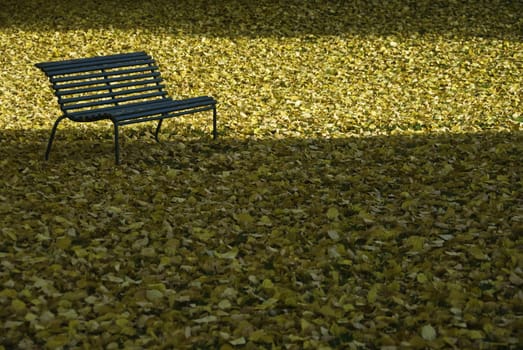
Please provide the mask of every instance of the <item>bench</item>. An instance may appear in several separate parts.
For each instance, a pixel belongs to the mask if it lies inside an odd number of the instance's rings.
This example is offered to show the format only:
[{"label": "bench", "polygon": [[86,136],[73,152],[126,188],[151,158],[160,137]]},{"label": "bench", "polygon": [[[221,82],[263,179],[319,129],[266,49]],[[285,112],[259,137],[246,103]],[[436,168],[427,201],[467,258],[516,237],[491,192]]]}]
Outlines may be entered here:
[{"label": "bench", "polygon": [[176,100],[171,99],[165,90],[165,86],[157,65],[153,58],[144,52],[129,53],[52,62],[43,62],[35,65],[46,74],[51,83],[63,114],[54,123],[48,143],[44,159],[49,160],[49,155],[58,125],[63,119],[67,118],[75,122],[91,122],[103,120],[110,120],[114,125],[115,158],[116,164],[120,164],[119,145],[119,126],[158,120],[154,138],[159,141],[158,135],[164,119],[210,110],[213,110],[213,138],[217,138],[216,119],[216,107],[217,101],[211,97],[205,96]]}]

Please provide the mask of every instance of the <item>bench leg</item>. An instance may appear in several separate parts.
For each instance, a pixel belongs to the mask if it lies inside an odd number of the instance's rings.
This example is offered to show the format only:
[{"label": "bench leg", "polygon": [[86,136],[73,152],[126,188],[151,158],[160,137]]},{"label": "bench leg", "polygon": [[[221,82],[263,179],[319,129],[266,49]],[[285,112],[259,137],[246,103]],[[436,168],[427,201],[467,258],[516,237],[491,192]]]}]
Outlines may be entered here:
[{"label": "bench leg", "polygon": [[55,122],[52,129],[50,137],[48,143],[45,155],[45,160],[48,160],[52,145],[55,135],[58,125],[64,118],[67,118],[64,116],[60,116]]},{"label": "bench leg", "polygon": [[115,151],[115,161],[116,165],[118,165],[120,164],[119,155],[119,128],[117,123],[115,121],[114,126],[114,133]]},{"label": "bench leg", "polygon": [[217,115],[216,106],[214,106],[213,109],[213,139],[216,139],[217,137]]},{"label": "bench leg", "polygon": [[160,119],[157,126],[155,133],[155,138],[157,142],[160,142],[158,136],[162,125],[163,119]]}]

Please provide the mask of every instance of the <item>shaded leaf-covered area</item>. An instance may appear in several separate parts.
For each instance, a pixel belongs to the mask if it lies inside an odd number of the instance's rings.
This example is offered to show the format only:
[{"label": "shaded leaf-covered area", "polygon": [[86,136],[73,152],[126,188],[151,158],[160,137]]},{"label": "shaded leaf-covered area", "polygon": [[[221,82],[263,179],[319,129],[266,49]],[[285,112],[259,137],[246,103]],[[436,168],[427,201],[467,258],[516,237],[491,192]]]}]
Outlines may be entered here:
[{"label": "shaded leaf-covered area", "polygon": [[[0,81],[0,348],[41,349],[126,348],[250,349],[481,348],[517,349],[523,338],[523,274],[522,81],[521,2],[390,1],[386,5],[369,2],[260,2],[226,1],[220,3],[152,1],[142,3],[90,1],[33,1],[8,1],[0,11],[1,76]],[[37,62],[145,49],[158,60],[172,96],[212,95],[220,102],[218,111],[220,138],[212,141],[210,115],[204,114],[166,121],[161,144],[152,141],[153,124],[124,127],[121,167],[113,164],[111,125],[62,123],[49,162],[42,160],[49,131],[59,110],[45,79],[33,65]]]},{"label": "shaded leaf-covered area", "polygon": [[254,2],[246,0],[224,0],[219,2],[205,0],[183,1],[148,0],[138,3],[131,0],[112,0],[98,1],[66,0],[58,2],[43,0],[3,0],[4,10],[0,15],[0,26],[24,26],[65,29],[107,28],[133,29],[138,26],[208,36],[246,36],[250,37],[269,36],[302,36],[306,34],[322,35],[361,34],[386,35],[399,32],[446,34],[495,38],[522,39],[521,2],[516,0],[469,0],[465,1],[443,0],[395,0],[386,2],[361,0],[345,1],[296,0],[284,1],[263,0]]}]

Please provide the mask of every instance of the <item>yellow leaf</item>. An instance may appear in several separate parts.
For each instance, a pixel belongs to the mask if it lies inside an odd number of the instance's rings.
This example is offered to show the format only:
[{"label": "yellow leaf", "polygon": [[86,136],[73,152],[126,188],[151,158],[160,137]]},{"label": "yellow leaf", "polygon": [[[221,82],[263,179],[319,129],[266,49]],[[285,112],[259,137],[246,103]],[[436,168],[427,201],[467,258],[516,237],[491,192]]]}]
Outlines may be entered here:
[{"label": "yellow leaf", "polygon": [[34,320],[38,319],[38,316],[30,312],[28,312],[24,317],[25,320],[29,322],[36,321]]},{"label": "yellow leaf", "polygon": [[146,296],[147,300],[152,301],[150,302],[155,302],[162,299],[163,297],[163,293],[160,291],[156,289],[150,289],[146,291]]},{"label": "yellow leaf", "polygon": [[46,343],[46,347],[49,349],[55,349],[60,348],[67,344],[69,342],[67,334],[59,334],[57,335],[51,336],[47,339]]},{"label": "yellow leaf", "polygon": [[222,299],[218,304],[218,308],[223,310],[227,310],[228,309],[232,306],[230,301],[226,299]]},{"label": "yellow leaf", "polygon": [[199,323],[201,324],[215,322],[219,319],[217,317],[213,315],[208,315],[210,316],[207,316],[197,319],[194,320],[195,323]]},{"label": "yellow leaf", "polygon": [[339,214],[339,213],[338,209],[334,207],[330,207],[327,211],[327,218],[331,219],[329,220],[334,220],[338,218]]},{"label": "yellow leaf", "polygon": [[374,284],[368,292],[367,297],[367,301],[371,304],[375,303],[377,299],[379,286],[380,285]]},{"label": "yellow leaf", "polygon": [[237,214],[234,214],[233,216],[236,221],[241,225],[249,225],[253,223],[254,222],[254,218],[248,213],[241,213]]},{"label": "yellow leaf", "polygon": [[200,240],[205,242],[209,240],[214,237],[214,233],[208,229],[196,227],[193,229],[192,235],[196,238]]},{"label": "yellow leaf", "polygon": [[12,299],[11,305],[12,309],[16,312],[20,312],[25,311],[27,307],[25,303],[22,300],[18,299],[14,299],[13,301]]},{"label": "yellow leaf", "polygon": [[358,214],[359,217],[363,220],[365,224],[371,224],[375,222],[375,217],[371,214],[364,210],[360,210]]},{"label": "yellow leaf", "polygon": [[65,250],[69,248],[72,242],[70,237],[61,237],[57,239],[56,244],[57,247],[63,250]]},{"label": "yellow leaf", "polygon": [[72,224],[69,220],[61,216],[55,216],[54,218],[56,222],[64,225],[71,226]]},{"label": "yellow leaf", "polygon": [[335,318],[339,318],[341,310],[340,309],[336,310],[332,308],[332,307],[328,305],[324,305],[318,310],[322,315],[331,317]]},{"label": "yellow leaf", "polygon": [[8,236],[11,240],[15,241],[17,240],[17,236],[15,231],[11,229],[5,228],[3,228],[2,231],[2,233]]},{"label": "yellow leaf", "polygon": [[407,238],[407,245],[411,247],[411,249],[415,252],[419,252],[423,250],[425,242],[425,238],[420,236],[411,236]]},{"label": "yellow leaf", "polygon": [[0,297],[16,298],[18,294],[18,292],[14,289],[6,288],[8,289],[2,289],[4,290],[0,291]]},{"label": "yellow leaf", "polygon": [[488,255],[485,254],[481,248],[475,245],[468,249],[468,251],[472,256],[473,257],[478,260],[487,260],[489,259]]},{"label": "yellow leaf", "polygon": [[479,340],[484,338],[485,336],[483,332],[479,330],[470,330],[467,332],[470,338],[474,340]]},{"label": "yellow leaf", "polygon": [[523,278],[522,278],[514,273],[511,273],[509,277],[509,281],[513,284],[518,286],[523,285]]},{"label": "yellow leaf", "polygon": [[263,226],[271,226],[272,224],[272,222],[269,217],[264,215],[264,216],[261,217],[258,223],[258,225]]},{"label": "yellow leaf", "polygon": [[168,169],[166,172],[166,176],[171,179],[175,179],[181,171],[174,169]]},{"label": "yellow leaf", "polygon": [[115,323],[118,327],[123,328],[129,326],[130,322],[128,319],[124,318],[118,318],[115,322]]},{"label": "yellow leaf", "polygon": [[417,281],[420,283],[424,283],[428,282],[428,280],[427,276],[423,273],[418,273],[416,276]]},{"label": "yellow leaf", "polygon": [[300,325],[302,332],[307,332],[309,330],[314,328],[314,325],[307,320],[303,318],[301,318],[300,321]]},{"label": "yellow leaf", "polygon": [[422,338],[426,340],[431,341],[436,339],[437,335],[436,331],[433,326],[429,325],[424,325],[421,330],[421,334]]},{"label": "yellow leaf", "polygon": [[157,255],[154,247],[143,247],[140,252],[142,256],[147,257],[154,257]]},{"label": "yellow leaf", "polygon": [[256,306],[256,309],[261,310],[266,310],[271,308],[276,305],[279,301],[277,298],[270,298],[266,300],[261,304]]},{"label": "yellow leaf", "polygon": [[229,343],[232,345],[242,345],[246,344],[246,339],[243,337],[241,337],[230,341]]},{"label": "yellow leaf", "polygon": [[273,337],[265,332],[263,329],[262,329],[252,332],[249,336],[249,340],[254,341],[252,342],[272,343],[273,339]]},{"label": "yellow leaf", "polygon": [[232,248],[229,252],[223,253],[215,253],[218,258],[227,259],[235,259],[238,253],[239,252],[237,247]]},{"label": "yellow leaf", "polygon": [[63,317],[69,320],[75,320],[78,318],[78,314],[76,310],[72,309],[68,309],[59,312],[59,316]]},{"label": "yellow leaf", "polygon": [[335,240],[333,241],[337,241],[341,238],[340,237],[337,231],[333,230],[328,230],[327,233],[330,239]]},{"label": "yellow leaf", "polygon": [[274,287],[273,282],[269,279],[264,279],[261,286],[263,287],[261,288],[268,289],[273,289]]},{"label": "yellow leaf", "polygon": [[167,290],[166,285],[163,283],[152,283],[148,285],[148,288],[153,289],[160,290],[158,291],[165,292]]}]

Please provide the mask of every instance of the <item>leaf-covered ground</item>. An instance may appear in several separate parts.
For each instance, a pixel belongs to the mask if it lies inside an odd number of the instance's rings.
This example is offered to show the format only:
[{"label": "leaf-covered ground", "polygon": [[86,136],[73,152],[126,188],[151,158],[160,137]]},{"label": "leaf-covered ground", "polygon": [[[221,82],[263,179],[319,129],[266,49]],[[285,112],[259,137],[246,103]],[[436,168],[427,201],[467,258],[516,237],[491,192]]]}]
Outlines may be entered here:
[{"label": "leaf-covered ground", "polygon": [[[0,349],[131,349],[135,348],[242,349],[425,349],[456,348],[517,349],[523,341],[523,169],[522,165],[523,5],[521,1],[331,1],[94,1],[7,0],[0,9],[0,238]],[[60,125],[50,161],[42,161],[47,136],[59,110],[44,75],[32,65],[37,62],[145,49],[158,60],[172,96],[212,95],[220,102],[218,112],[220,136],[216,142],[210,138],[210,115],[204,114],[167,121],[159,145],[151,138],[152,124],[123,128],[122,166],[113,165],[111,123]]]}]

